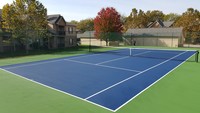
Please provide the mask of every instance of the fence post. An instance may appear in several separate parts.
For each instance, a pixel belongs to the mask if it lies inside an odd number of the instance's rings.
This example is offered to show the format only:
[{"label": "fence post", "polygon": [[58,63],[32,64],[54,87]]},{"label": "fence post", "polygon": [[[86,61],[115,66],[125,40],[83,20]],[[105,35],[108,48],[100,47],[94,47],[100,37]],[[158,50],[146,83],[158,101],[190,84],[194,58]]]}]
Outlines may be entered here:
[{"label": "fence post", "polygon": [[173,47],[173,37],[174,35],[172,31],[172,38],[171,47]]},{"label": "fence post", "polygon": [[91,52],[91,31],[89,31],[89,52]]},{"label": "fence post", "polygon": [[159,36],[157,32],[156,41],[156,46],[160,46],[158,44]]}]

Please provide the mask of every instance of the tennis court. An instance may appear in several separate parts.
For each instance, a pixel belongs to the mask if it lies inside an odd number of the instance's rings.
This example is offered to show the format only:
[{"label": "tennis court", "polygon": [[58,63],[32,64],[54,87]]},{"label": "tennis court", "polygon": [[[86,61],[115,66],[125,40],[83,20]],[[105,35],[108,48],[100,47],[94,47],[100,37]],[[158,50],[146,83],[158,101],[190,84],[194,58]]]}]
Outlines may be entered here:
[{"label": "tennis court", "polygon": [[139,49],[130,49],[132,48],[124,49],[119,49],[111,50],[107,51],[103,51],[95,53],[63,58],[27,63],[6,66],[2,66],[1,69],[34,82],[53,89],[67,94],[77,98],[91,103],[109,110],[114,112],[118,110],[141,93],[165,76],[167,74],[179,66],[190,58],[198,55],[197,51],[165,50]]}]

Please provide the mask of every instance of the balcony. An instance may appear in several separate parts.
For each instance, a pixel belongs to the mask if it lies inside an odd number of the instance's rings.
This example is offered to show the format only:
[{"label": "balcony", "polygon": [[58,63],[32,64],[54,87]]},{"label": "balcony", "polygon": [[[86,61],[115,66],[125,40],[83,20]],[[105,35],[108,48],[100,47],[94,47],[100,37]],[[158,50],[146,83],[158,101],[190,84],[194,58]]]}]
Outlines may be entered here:
[{"label": "balcony", "polygon": [[65,31],[58,31],[58,35],[66,35]]}]

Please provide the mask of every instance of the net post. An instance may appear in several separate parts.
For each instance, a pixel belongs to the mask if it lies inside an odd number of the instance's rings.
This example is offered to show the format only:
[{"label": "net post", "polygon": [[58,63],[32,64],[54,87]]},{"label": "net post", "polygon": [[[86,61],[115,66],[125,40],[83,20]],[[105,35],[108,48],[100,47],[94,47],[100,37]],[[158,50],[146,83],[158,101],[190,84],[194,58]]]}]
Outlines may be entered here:
[{"label": "net post", "polygon": [[198,63],[199,59],[199,50],[197,50],[196,57],[195,61]]},{"label": "net post", "polygon": [[133,55],[132,54],[131,48],[129,48],[129,56]]}]

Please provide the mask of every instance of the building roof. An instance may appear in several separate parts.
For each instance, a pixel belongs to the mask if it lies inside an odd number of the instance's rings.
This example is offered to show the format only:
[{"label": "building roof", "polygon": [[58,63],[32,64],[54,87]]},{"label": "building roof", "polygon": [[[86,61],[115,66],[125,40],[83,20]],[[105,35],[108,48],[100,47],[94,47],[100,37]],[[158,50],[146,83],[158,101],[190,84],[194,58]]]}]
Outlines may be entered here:
[{"label": "building roof", "polygon": [[157,21],[161,27],[165,27],[164,23],[160,20],[157,20]]},{"label": "building roof", "polygon": [[165,27],[164,26],[163,22],[159,19],[153,22],[150,22],[147,26],[148,28],[152,28],[154,25],[158,24],[160,28],[161,27]]},{"label": "building roof", "polygon": [[57,15],[47,15],[47,21],[52,24],[55,24],[57,22],[61,15],[59,14],[55,14]]},{"label": "building roof", "polygon": [[174,21],[164,21],[163,23],[165,27],[171,27],[173,25]]},{"label": "building roof", "polygon": [[47,21],[52,24],[56,24],[60,18],[62,18],[68,27],[69,26],[76,26],[76,25],[65,21],[65,20],[60,14],[57,14],[53,15],[47,15]]},{"label": "building roof", "polygon": [[164,21],[163,23],[163,21],[159,19],[153,22],[150,22],[147,26],[149,27],[147,28],[151,28],[155,25],[158,24],[160,28],[165,27],[171,27],[173,25],[174,21]]},{"label": "building roof", "polygon": [[178,37],[182,36],[182,32],[183,28],[143,28],[141,29],[128,29],[126,33],[126,34],[130,34],[134,36],[171,36]]}]

